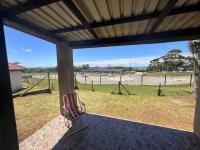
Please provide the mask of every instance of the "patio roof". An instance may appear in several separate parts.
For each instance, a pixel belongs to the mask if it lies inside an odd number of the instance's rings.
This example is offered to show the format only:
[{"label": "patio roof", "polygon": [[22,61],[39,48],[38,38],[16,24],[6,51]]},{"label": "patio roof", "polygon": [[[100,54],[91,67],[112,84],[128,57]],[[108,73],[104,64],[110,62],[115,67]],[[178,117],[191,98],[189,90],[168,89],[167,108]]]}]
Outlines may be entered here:
[{"label": "patio roof", "polygon": [[2,0],[1,3],[3,12],[4,24],[30,34],[54,43],[61,41],[67,41],[71,46],[73,48],[94,47],[103,46],[124,45],[131,44],[154,43],[171,41],[190,40],[200,38],[200,0]]}]

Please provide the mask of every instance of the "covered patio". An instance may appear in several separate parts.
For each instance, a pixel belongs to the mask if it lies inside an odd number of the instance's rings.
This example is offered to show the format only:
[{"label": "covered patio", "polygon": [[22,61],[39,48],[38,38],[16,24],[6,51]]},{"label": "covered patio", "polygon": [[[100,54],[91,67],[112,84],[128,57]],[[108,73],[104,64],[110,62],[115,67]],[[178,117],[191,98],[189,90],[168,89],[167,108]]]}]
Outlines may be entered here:
[{"label": "covered patio", "polygon": [[[200,39],[200,0],[1,0],[0,5],[0,92],[0,149],[13,150],[19,150],[19,145],[17,135],[14,110],[9,76],[7,55],[3,25],[11,27],[50,42],[56,44],[57,48],[57,58],[59,85],[60,105],[60,113],[63,114],[62,103],[62,98],[64,94],[74,92],[73,52],[73,48],[83,48],[107,46],[115,46],[135,44],[142,44],[189,40]],[[192,149],[200,149],[200,144],[198,136],[200,136],[200,93],[197,97],[194,126],[194,133],[165,128],[108,117],[90,114],[86,115],[90,125],[89,129],[74,136],[67,137],[69,132],[63,127],[64,123],[61,116],[59,116],[49,124],[36,133],[36,136],[31,137],[20,144],[20,149],[52,149],[179,149],[183,150]],[[84,122],[84,117],[77,122],[77,127]],[[26,147],[28,142],[30,147]],[[48,140],[45,144],[44,140]]]},{"label": "covered patio", "polygon": [[89,122],[89,128],[79,133],[69,137],[69,133],[74,131],[67,131],[67,129],[63,123],[63,116],[60,115],[27,139],[20,144],[20,150],[25,150],[29,149],[38,150],[45,150],[49,149],[58,150],[114,150],[153,150],[200,150],[200,140],[195,136],[191,132],[174,129],[147,124],[135,122],[130,121],[112,117],[93,114],[88,114],[76,123],[73,130],[85,123],[86,117]]}]

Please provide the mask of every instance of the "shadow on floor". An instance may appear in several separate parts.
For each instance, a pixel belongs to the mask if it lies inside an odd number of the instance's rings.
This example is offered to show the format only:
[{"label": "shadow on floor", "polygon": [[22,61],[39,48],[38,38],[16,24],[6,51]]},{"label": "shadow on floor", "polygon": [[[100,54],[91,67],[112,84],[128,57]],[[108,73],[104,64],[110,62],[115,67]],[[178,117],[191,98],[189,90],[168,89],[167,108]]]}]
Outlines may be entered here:
[{"label": "shadow on floor", "polygon": [[112,118],[98,115],[88,114],[79,120],[79,121],[75,126],[77,127],[87,119],[89,123],[89,128],[86,129],[72,136],[68,136],[68,132],[64,135],[54,147],[53,150],[200,150],[200,139],[196,137],[193,133],[179,130],[161,127],[140,123]]}]

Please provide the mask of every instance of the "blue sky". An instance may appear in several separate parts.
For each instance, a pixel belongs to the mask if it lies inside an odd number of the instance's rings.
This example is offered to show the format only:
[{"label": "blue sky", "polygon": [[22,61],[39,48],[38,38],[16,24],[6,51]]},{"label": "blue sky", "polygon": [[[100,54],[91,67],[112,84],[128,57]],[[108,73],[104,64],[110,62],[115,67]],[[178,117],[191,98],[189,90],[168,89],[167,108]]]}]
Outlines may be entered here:
[{"label": "blue sky", "polygon": [[[177,48],[181,49],[185,55],[190,55],[187,46],[187,41],[183,41],[181,42],[174,42],[155,44],[150,44],[122,46],[96,48],[74,49],[74,63],[77,67],[77,65],[86,64],[90,64],[90,66],[105,66],[109,65],[116,66],[116,65],[127,66],[131,65],[133,67],[147,66],[152,59],[163,55],[167,52],[172,49]],[[20,62],[23,66],[28,67],[47,67],[56,66],[56,48],[55,44],[50,43],[40,39],[13,29],[5,27],[6,42],[8,57],[9,62]]]}]

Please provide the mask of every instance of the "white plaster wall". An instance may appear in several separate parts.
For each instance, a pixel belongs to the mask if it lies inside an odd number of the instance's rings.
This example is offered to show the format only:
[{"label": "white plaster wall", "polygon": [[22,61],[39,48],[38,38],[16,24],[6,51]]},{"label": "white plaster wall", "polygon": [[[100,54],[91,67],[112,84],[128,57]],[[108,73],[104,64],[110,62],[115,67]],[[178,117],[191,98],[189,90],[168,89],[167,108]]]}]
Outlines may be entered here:
[{"label": "white plaster wall", "polygon": [[12,90],[12,92],[14,92],[22,88],[22,76],[21,71],[10,71],[10,78]]}]

